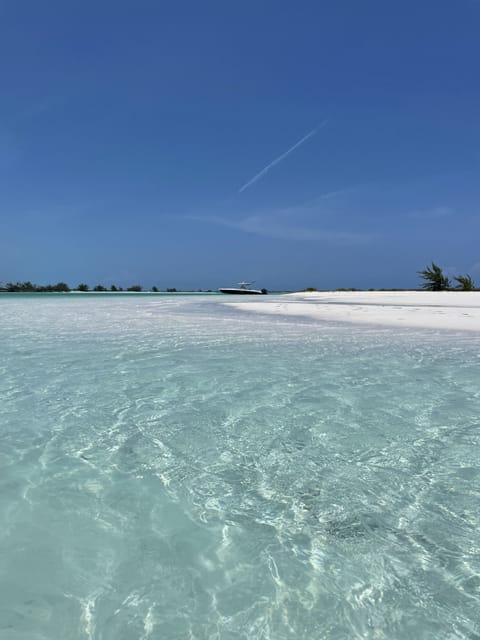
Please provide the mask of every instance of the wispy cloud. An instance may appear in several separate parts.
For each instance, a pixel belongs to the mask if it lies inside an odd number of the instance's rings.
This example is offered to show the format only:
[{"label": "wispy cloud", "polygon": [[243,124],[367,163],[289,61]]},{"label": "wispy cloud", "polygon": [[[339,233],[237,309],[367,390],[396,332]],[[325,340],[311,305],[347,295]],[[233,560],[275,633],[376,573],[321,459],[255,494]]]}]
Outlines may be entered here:
[{"label": "wispy cloud", "polygon": [[238,193],[241,193],[255,183],[267,173],[276,165],[278,164],[305,142],[316,134],[321,129],[327,125],[327,119],[304,136],[291,147],[268,164],[258,173],[239,188]]},{"label": "wispy cloud", "polygon": [[374,238],[372,234],[358,232],[341,229],[327,228],[318,226],[318,216],[320,212],[317,207],[309,205],[300,206],[259,213],[245,215],[238,217],[221,217],[216,215],[202,216],[189,216],[189,218],[198,222],[217,225],[237,230],[242,232],[271,238],[284,239],[295,241],[312,241],[338,245],[356,245],[370,243]]},{"label": "wispy cloud", "polygon": [[236,220],[228,220],[217,218],[212,218],[208,221],[245,232],[267,237],[300,241],[323,241],[329,243],[344,245],[358,244],[362,244],[371,240],[371,238],[365,234],[337,230],[313,228],[302,226],[293,226],[277,221],[260,216],[251,216]]},{"label": "wispy cloud", "polygon": [[435,219],[444,218],[452,215],[456,212],[451,207],[443,206],[438,206],[429,208],[412,211],[408,214],[410,218],[421,219]]}]

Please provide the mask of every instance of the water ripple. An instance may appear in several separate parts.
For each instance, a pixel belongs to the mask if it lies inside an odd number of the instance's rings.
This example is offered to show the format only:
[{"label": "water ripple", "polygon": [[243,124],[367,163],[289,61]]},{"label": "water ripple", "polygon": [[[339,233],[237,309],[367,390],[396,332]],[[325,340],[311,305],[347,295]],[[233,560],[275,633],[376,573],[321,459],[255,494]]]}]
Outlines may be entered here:
[{"label": "water ripple", "polygon": [[93,639],[98,640],[196,639],[371,638],[480,638],[479,429],[478,340],[455,335],[348,328],[291,319],[251,317],[203,298],[182,299],[14,300],[2,306],[1,448],[0,501],[0,638],[11,640]]}]

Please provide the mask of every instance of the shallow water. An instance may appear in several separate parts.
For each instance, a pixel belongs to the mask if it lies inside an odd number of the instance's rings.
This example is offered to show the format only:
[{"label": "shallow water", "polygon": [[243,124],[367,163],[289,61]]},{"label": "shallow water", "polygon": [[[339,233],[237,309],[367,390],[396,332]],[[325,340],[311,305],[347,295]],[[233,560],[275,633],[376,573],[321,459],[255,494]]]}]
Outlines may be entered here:
[{"label": "shallow water", "polygon": [[306,320],[249,314],[225,307],[223,297],[2,296],[0,300],[0,640],[273,639],[343,639],[480,638],[480,337],[445,332],[407,331],[316,323]]}]

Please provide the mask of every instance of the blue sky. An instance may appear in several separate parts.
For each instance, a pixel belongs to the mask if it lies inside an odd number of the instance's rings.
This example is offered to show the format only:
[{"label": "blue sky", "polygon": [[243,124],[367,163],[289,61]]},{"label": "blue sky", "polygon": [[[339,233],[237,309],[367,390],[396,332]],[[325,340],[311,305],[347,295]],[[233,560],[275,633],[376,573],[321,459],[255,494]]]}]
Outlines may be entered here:
[{"label": "blue sky", "polygon": [[480,37],[480,2],[473,0],[380,0],[234,1],[66,0],[0,0],[0,281],[78,282],[186,288],[217,288],[248,278],[269,289],[368,287],[418,287],[417,271],[434,260],[450,274],[470,273],[480,285]]}]

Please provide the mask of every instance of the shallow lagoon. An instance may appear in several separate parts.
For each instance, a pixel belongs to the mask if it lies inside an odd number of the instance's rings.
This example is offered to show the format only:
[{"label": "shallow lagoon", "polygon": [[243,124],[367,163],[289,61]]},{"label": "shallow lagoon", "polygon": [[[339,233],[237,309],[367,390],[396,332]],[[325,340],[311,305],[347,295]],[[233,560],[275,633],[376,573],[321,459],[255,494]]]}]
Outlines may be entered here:
[{"label": "shallow lagoon", "polygon": [[251,314],[225,307],[220,296],[5,296],[0,296],[0,438],[0,640],[262,639],[427,638],[480,638],[480,581],[480,337],[460,333],[382,329]]}]

